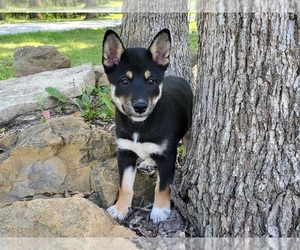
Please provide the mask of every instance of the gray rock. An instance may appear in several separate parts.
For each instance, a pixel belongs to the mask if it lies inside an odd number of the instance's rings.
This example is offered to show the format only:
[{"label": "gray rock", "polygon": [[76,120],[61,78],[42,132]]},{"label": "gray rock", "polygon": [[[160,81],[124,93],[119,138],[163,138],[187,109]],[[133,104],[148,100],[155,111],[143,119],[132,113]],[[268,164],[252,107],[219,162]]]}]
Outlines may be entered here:
[{"label": "gray rock", "polygon": [[71,62],[69,58],[62,53],[61,53],[53,46],[40,46],[36,47],[32,46],[26,46],[24,47],[20,47],[15,49],[14,56],[14,69],[16,77],[21,77],[31,75],[42,72],[47,71],[51,71],[64,68],[71,68]]},{"label": "gray rock", "polygon": [[96,77],[96,81],[97,83],[99,79],[104,73],[104,69],[103,65],[94,65],[94,69]]},{"label": "gray rock", "polygon": [[53,71],[44,72],[30,76],[0,81],[0,124],[6,124],[18,116],[26,113],[32,111],[51,108],[56,106],[57,102],[50,97],[45,90],[46,87],[54,87],[58,89],[68,98],[72,98],[81,95],[87,84],[95,86],[95,73],[92,64],[86,64],[81,66]]},{"label": "gray rock", "polygon": [[96,85],[99,86],[104,86],[109,85],[109,80],[108,82],[107,75],[105,73],[103,65],[95,65],[94,68],[96,76]]},{"label": "gray rock", "polygon": [[39,199],[27,202],[17,202],[0,210],[0,237],[117,237],[136,237],[135,233],[118,225],[117,223],[113,221],[105,211],[86,199],[72,197],[74,198]]},{"label": "gray rock", "polygon": [[98,86],[108,86],[110,84],[106,74],[105,73],[103,74],[102,75],[98,80]]}]

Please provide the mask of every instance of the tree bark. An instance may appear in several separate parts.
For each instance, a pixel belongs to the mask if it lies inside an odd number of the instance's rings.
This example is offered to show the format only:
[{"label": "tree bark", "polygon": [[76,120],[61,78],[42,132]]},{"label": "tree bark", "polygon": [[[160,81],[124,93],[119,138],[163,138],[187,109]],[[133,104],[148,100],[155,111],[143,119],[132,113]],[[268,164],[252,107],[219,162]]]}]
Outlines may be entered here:
[{"label": "tree bark", "polygon": [[259,13],[198,13],[198,30],[200,41],[198,53],[198,71],[190,145],[182,173],[182,182],[173,187],[175,202],[182,212],[197,228],[199,236],[214,237],[240,236],[245,237],[265,236],[280,237],[300,236],[300,99],[300,19],[298,14],[278,13]]},{"label": "tree bark", "polygon": [[[39,8],[43,7],[42,0],[30,0],[29,3],[30,8]],[[30,20],[31,19],[42,19],[42,15],[41,13],[33,12],[31,13],[29,13]]]},{"label": "tree bark", "polygon": [[[62,5],[65,9],[66,8],[68,7],[68,0],[63,0]],[[69,17],[69,13],[65,12],[63,13],[62,14],[63,18],[68,18]]]},{"label": "tree bark", "polygon": [[[87,0],[85,7],[86,8],[94,8],[98,7],[97,2],[96,0]],[[92,19],[97,18],[97,13],[86,13],[86,15],[85,19]]]},{"label": "tree bark", "polygon": [[3,5],[3,4],[2,0],[0,0],[0,20],[4,20],[4,13],[2,13]]},{"label": "tree bark", "polygon": [[132,47],[141,46],[147,48],[154,37],[161,29],[166,28],[170,30],[172,38],[172,52],[170,61],[170,65],[165,75],[172,75],[181,76],[192,82],[192,72],[190,64],[189,30],[188,29],[188,2],[185,0],[176,0],[172,1],[154,0],[150,1],[146,0],[139,1],[133,0],[123,0],[123,14],[121,32],[121,36],[125,46]]}]

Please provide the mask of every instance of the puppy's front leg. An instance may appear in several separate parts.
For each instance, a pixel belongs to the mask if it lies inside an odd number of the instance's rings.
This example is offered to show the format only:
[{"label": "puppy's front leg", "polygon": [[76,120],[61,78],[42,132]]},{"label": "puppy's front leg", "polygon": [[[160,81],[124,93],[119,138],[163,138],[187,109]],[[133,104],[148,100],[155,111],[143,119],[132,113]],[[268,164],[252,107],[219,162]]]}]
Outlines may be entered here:
[{"label": "puppy's front leg", "polygon": [[119,150],[118,153],[119,181],[120,180],[119,196],[117,202],[112,206],[107,209],[107,211],[114,219],[123,220],[126,216],[132,203],[133,193],[134,195],[133,189],[136,172],[136,158],[137,158],[136,154],[130,151],[124,150]]},{"label": "puppy's front leg", "polygon": [[172,152],[161,156],[153,157],[158,167],[158,176],[156,185],[155,190],[155,195],[154,204],[151,213],[150,217],[153,222],[156,223],[167,220],[169,218],[171,211],[171,190],[169,185],[171,184],[174,178],[175,167],[176,155],[176,150]]}]

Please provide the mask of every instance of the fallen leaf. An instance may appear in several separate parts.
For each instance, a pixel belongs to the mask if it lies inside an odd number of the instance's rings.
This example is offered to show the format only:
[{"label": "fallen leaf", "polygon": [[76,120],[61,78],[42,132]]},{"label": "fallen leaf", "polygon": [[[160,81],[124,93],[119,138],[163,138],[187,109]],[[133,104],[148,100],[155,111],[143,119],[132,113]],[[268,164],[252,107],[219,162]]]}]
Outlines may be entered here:
[{"label": "fallen leaf", "polygon": [[50,111],[48,110],[46,110],[42,112],[42,114],[46,120],[49,120],[51,118]]}]

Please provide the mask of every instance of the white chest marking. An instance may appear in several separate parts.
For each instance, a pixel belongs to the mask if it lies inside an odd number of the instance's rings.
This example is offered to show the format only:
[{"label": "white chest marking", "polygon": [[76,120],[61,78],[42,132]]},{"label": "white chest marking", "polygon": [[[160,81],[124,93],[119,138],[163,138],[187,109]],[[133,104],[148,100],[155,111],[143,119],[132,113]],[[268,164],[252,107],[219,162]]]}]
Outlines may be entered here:
[{"label": "white chest marking", "polygon": [[167,140],[164,140],[161,144],[157,144],[149,142],[146,142],[142,143],[138,142],[139,138],[139,134],[138,133],[134,133],[131,140],[126,139],[118,138],[116,142],[119,149],[124,150],[129,150],[135,152],[140,158],[144,160],[149,157],[150,157],[151,154],[155,154],[162,155],[167,148]]}]

